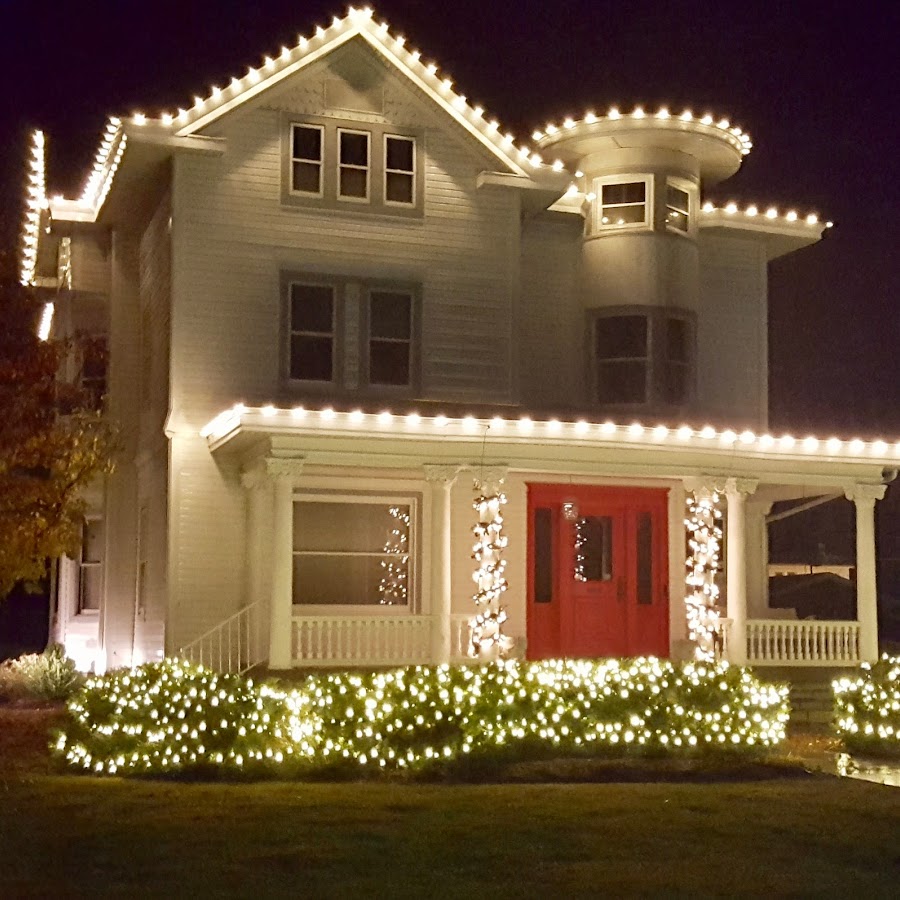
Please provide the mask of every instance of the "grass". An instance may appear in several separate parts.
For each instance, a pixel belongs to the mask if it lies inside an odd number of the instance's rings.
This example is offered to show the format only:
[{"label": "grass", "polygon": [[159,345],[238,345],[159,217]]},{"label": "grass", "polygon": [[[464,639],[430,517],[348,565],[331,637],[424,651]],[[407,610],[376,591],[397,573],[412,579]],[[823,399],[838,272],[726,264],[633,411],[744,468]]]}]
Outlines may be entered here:
[{"label": "grass", "polygon": [[[0,709],[0,895],[6,898],[55,896],[342,897],[722,896],[835,896],[895,897],[900,865],[900,797],[895,789],[829,776],[783,777],[787,770],[754,768],[754,781],[734,780],[741,772],[721,773],[726,780],[707,783],[427,784],[375,783],[195,783],[49,775],[45,732],[64,715],[59,709]],[[581,762],[543,765],[520,775],[578,779],[610,776]]]}]

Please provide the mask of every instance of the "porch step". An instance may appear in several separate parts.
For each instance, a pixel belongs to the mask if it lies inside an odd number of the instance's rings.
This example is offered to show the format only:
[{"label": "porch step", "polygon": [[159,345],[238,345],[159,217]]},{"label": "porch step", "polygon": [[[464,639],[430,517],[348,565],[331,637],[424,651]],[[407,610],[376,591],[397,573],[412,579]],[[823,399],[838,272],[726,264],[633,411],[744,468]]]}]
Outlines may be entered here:
[{"label": "porch step", "polygon": [[790,689],[791,713],[790,730],[804,730],[810,727],[818,729],[830,726],[833,719],[833,695],[830,680],[826,682],[805,679],[792,681]]}]

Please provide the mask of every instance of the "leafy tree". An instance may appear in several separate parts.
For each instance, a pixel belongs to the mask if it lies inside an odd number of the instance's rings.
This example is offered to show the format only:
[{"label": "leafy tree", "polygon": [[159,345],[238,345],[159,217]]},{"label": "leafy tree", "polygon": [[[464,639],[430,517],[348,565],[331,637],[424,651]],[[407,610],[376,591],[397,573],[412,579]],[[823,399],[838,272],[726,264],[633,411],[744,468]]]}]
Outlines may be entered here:
[{"label": "leafy tree", "polygon": [[44,303],[33,289],[18,284],[10,256],[0,253],[0,599],[5,598],[17,581],[42,579],[48,560],[78,550],[85,507],[83,491],[93,479],[112,470],[113,434],[88,393],[58,378],[61,367],[69,354],[90,352],[91,347],[73,339],[40,341],[36,329]]}]

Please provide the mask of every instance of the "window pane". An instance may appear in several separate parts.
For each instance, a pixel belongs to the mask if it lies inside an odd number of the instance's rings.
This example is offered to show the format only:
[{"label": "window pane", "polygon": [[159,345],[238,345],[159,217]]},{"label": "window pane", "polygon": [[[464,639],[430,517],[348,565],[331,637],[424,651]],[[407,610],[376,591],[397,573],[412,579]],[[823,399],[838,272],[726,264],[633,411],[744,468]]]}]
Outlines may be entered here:
[{"label": "window pane", "polygon": [[601,224],[606,225],[621,225],[635,223],[642,223],[645,219],[645,207],[642,205],[634,206],[612,207],[605,207],[601,219]]},{"label": "window pane", "polygon": [[612,521],[611,517],[587,516],[578,520],[575,527],[576,554],[575,567],[575,577],[577,581],[590,582],[607,581],[612,579]]},{"label": "window pane", "polygon": [[552,603],[553,587],[553,549],[552,510],[548,508],[539,508],[534,510],[534,598],[537,603]]},{"label": "window pane", "polygon": [[[408,605],[408,595],[403,597],[402,590],[385,584],[385,569],[382,565],[382,561],[389,558],[368,557],[304,555],[294,555],[293,603],[307,605],[318,604],[331,606],[350,605]],[[391,559],[394,566],[393,585],[402,585],[409,577],[408,558],[405,564]]]},{"label": "window pane", "polygon": [[[397,524],[404,519],[408,522],[411,510],[409,505],[395,504],[315,501],[305,502],[295,502],[293,511],[294,533],[293,546],[295,551],[318,551],[368,553],[380,555],[387,552],[395,544]],[[407,538],[409,529],[407,524],[404,528]]]},{"label": "window pane", "polygon": [[652,604],[653,581],[652,526],[652,518],[649,512],[643,512],[639,514],[637,528],[637,603],[644,605]]},{"label": "window pane", "polygon": [[671,404],[681,404],[686,402],[688,398],[688,388],[689,368],[686,364],[669,362],[665,368],[665,380],[661,387],[661,394],[664,401]]},{"label": "window pane", "polygon": [[636,203],[640,204],[645,202],[646,184],[642,182],[602,185],[602,203],[605,207],[610,204],[625,204]]},{"label": "window pane", "polygon": [[689,329],[687,320],[672,318],[666,320],[666,359],[685,363],[689,362]]},{"label": "window pane", "polygon": [[332,337],[312,337],[301,335],[292,335],[291,342],[290,377],[294,379],[317,381],[331,381],[333,377],[333,350]]},{"label": "window pane", "polygon": [[342,132],[340,136],[340,164],[363,166],[368,166],[369,162],[368,143],[368,135]]},{"label": "window pane", "polygon": [[687,214],[689,210],[689,196],[687,192],[671,185],[667,185],[667,205],[672,208],[681,212]]},{"label": "window pane", "polygon": [[292,189],[296,191],[300,191],[319,194],[320,190],[320,181],[321,165],[313,163],[293,162],[293,176]]},{"label": "window pane", "polygon": [[399,203],[413,203],[413,175],[389,172],[386,175],[386,200],[390,202]]},{"label": "window pane", "polygon": [[98,519],[93,519],[85,522],[83,529],[82,561],[88,563],[98,563],[102,558],[103,543],[104,537],[103,521]]},{"label": "window pane", "polygon": [[317,285],[305,285],[293,284],[291,288],[291,331],[315,332],[329,334],[333,332],[333,310],[334,290],[331,286]]},{"label": "window pane", "polygon": [[80,610],[99,610],[101,603],[101,587],[102,569],[100,565],[89,565],[81,568],[80,601]]},{"label": "window pane", "polygon": [[403,138],[387,137],[386,142],[386,168],[413,172],[414,140]]},{"label": "window pane", "polygon": [[646,362],[611,362],[601,364],[598,368],[598,400],[605,403],[628,404],[640,404],[646,402]]},{"label": "window pane", "polygon": [[595,337],[596,359],[601,360],[627,358],[643,358],[647,356],[648,322],[646,316],[614,316],[597,318],[595,326]]},{"label": "window pane", "polygon": [[322,132],[320,128],[309,126],[293,126],[293,158],[307,160],[322,161]]},{"label": "window pane", "polygon": [[351,197],[366,198],[368,194],[368,171],[364,169],[355,169],[341,168],[340,173],[340,195],[346,197]]},{"label": "window pane", "polygon": [[390,338],[409,339],[411,335],[411,297],[407,294],[387,292],[371,292],[370,297],[370,335],[375,338]]},{"label": "window pane", "polygon": [[682,231],[688,231],[689,224],[687,216],[681,212],[669,209],[667,212],[667,224],[672,227]]},{"label": "window pane", "polygon": [[370,344],[369,375],[369,383],[375,385],[388,385],[405,386],[410,384],[410,367],[409,363],[410,343],[403,341],[396,341],[388,342],[373,340]]}]

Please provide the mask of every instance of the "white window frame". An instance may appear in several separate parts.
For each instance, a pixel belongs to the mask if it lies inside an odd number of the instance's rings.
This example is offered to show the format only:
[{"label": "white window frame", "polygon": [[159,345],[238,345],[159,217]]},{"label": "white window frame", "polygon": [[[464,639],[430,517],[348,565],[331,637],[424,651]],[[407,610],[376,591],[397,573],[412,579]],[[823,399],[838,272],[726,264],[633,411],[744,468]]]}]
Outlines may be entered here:
[{"label": "white window frame", "polygon": [[[324,194],[325,147],[325,130],[324,126],[312,123],[296,122],[291,124],[290,133],[290,171],[289,175],[290,181],[289,192],[296,196],[322,198]],[[294,131],[299,128],[318,130],[320,137],[320,156],[318,160],[294,156]],[[319,168],[318,192],[307,191],[295,188],[294,183],[293,167],[296,162],[308,164],[317,164]]]},{"label": "white window frame", "polygon": [[[384,174],[383,181],[383,193],[382,200],[385,205],[404,208],[415,208],[417,201],[416,191],[417,169],[417,142],[414,136],[385,133],[383,137],[382,157]],[[408,170],[388,168],[388,140],[396,140],[405,141],[412,144],[412,169]],[[387,196],[388,174],[397,174],[410,176],[412,189],[410,202],[389,200]]]},{"label": "white window frame", "polygon": [[[595,234],[641,230],[649,231],[653,229],[654,215],[654,175],[625,174],[594,178],[592,190],[595,196],[593,203],[592,216],[593,231]],[[602,224],[603,208],[603,190],[605,186],[643,183],[645,187],[644,216],[643,221],[620,224],[614,223]],[[627,204],[634,207],[639,204]],[[609,208],[618,208],[616,204]]]},{"label": "white window frame", "polygon": [[[370,131],[358,129],[341,128],[337,128],[336,165],[336,196],[339,201],[364,204],[368,204],[371,198],[372,178],[372,135]],[[344,134],[360,135],[365,137],[367,150],[367,163],[364,167],[357,164],[341,163],[341,139]],[[366,192],[365,197],[360,197],[345,195],[341,193],[341,174],[343,169],[348,169],[356,171],[364,171],[366,175]]]},{"label": "white window frame", "polygon": [[[77,588],[77,598],[75,608],[75,615],[93,617],[98,616],[103,604],[103,585],[104,581],[103,564],[103,547],[100,551],[98,560],[85,560],[85,548],[86,542],[85,537],[89,523],[103,523],[103,532],[101,538],[105,548],[105,522],[101,516],[87,516],[84,521],[82,528],[82,538],[78,561]],[[100,571],[100,599],[97,608],[88,608],[84,607],[85,585],[85,572],[88,569]]]},{"label": "white window frame", "polygon": [[[293,495],[292,514],[292,524],[294,506],[298,503],[324,503],[374,505],[386,507],[397,506],[409,506],[410,521],[408,540],[409,571],[407,578],[408,601],[407,605],[357,604],[292,604],[294,615],[319,616],[323,615],[374,616],[406,616],[419,614],[418,565],[418,529],[421,512],[420,507],[420,498],[414,495],[402,493],[383,494],[308,492],[295,491]],[[292,532],[291,550],[291,593],[293,601],[294,558],[299,555],[325,555],[378,557],[387,554],[368,551],[298,551],[293,548],[294,541]]]},{"label": "white window frame", "polygon": [[[288,383],[300,385],[334,385],[339,381],[340,364],[339,360],[340,320],[338,308],[342,300],[342,284],[338,281],[292,278],[288,281],[287,292],[287,327],[286,374]],[[298,330],[294,330],[292,311],[292,293],[295,286],[305,287],[328,288],[332,293],[332,327],[330,333]],[[331,377],[327,381],[314,379],[296,378],[291,375],[292,366],[293,340],[294,336],[323,337],[330,336],[332,344],[331,363]]]},{"label": "white window frame", "polygon": [[[667,232],[690,237],[694,232],[696,225],[696,214],[698,193],[696,186],[687,180],[675,177],[666,178],[665,212],[665,227]],[[669,186],[687,194],[688,202],[688,207],[686,211],[670,206],[668,200],[668,190]],[[682,230],[670,224],[668,217],[669,213],[672,209],[685,215],[687,219],[687,228]]]},{"label": "white window frame", "polygon": [[[364,371],[362,372],[365,385],[380,392],[394,392],[405,395],[415,388],[416,378],[416,362],[415,355],[417,343],[416,300],[416,293],[413,289],[367,284],[363,286],[366,307],[361,332],[365,346],[362,355]],[[409,297],[409,338],[390,338],[374,337],[372,331],[372,294],[393,294]],[[408,349],[408,381],[404,384],[387,384],[371,381],[371,364],[372,346],[374,342],[405,344]]]}]

